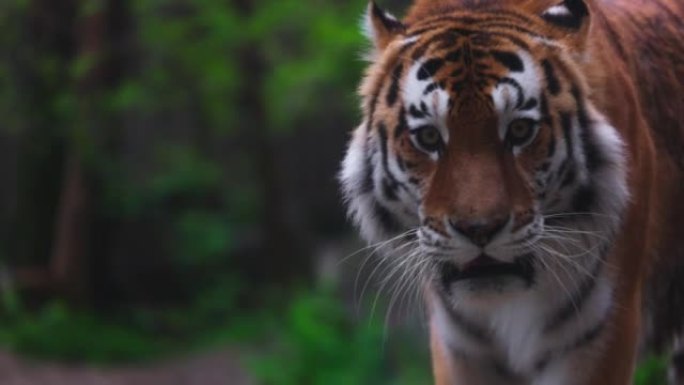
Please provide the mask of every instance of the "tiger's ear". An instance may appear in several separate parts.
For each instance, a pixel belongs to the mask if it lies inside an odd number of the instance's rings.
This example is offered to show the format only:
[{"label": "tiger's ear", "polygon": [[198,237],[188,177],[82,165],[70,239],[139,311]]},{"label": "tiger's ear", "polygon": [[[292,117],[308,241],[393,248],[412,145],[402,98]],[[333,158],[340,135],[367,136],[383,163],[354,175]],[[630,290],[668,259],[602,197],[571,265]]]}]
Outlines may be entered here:
[{"label": "tiger's ear", "polygon": [[384,11],[371,0],[363,19],[363,28],[364,32],[373,45],[373,51],[371,56],[376,56],[377,53],[383,51],[395,37],[405,32],[406,26],[391,14]]},{"label": "tiger's ear", "polygon": [[584,48],[584,44],[589,32],[591,12],[586,0],[558,0],[558,3],[544,10],[541,17],[555,29],[559,31],[565,38],[569,39],[579,48]]}]

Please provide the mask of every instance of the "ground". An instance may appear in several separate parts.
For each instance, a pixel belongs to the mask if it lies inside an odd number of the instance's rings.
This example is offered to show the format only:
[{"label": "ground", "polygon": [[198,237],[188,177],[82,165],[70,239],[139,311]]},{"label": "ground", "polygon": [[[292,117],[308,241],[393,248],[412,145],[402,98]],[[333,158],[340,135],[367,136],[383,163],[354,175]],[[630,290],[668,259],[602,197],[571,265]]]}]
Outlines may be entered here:
[{"label": "ground", "polygon": [[80,366],[71,366],[35,362],[17,357],[7,352],[0,352],[0,384],[7,385],[162,385],[253,385],[254,383],[240,365],[238,355],[235,350],[221,350],[192,357],[172,360],[151,365],[147,367],[138,367],[103,369]]}]

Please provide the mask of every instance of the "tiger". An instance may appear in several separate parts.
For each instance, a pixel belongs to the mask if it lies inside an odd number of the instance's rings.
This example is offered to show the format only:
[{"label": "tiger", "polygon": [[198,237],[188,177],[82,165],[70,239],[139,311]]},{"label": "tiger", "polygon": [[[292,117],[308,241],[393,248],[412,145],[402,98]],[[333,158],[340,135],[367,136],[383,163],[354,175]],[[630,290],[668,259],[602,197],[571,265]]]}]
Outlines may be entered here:
[{"label": "tiger", "polygon": [[371,2],[362,20],[369,42],[368,65],[359,89],[364,119],[351,134],[338,178],[349,216],[368,243],[392,245],[382,258],[404,272],[400,275],[420,289],[427,317],[434,382],[438,385],[530,384],[535,385],[630,385],[638,359],[649,353],[670,355],[684,323],[684,205],[684,2],[677,0],[415,0],[401,20]]}]

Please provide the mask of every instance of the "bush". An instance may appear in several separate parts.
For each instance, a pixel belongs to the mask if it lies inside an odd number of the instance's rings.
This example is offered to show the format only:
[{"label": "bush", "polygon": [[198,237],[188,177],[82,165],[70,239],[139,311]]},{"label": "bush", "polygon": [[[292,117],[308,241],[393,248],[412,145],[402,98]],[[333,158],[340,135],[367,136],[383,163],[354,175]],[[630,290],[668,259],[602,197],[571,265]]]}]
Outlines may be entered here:
[{"label": "bush", "polygon": [[171,346],[169,342],[124,326],[109,323],[89,313],[73,311],[59,303],[54,303],[35,313],[18,312],[0,321],[0,344],[16,352],[44,359],[79,362],[83,361],[97,364],[126,362],[146,360],[160,355]]},{"label": "bush", "polygon": [[301,295],[293,301],[276,330],[271,333],[273,338],[269,353],[254,359],[252,365],[255,375],[263,385],[305,385],[392,384],[430,384],[429,365],[426,355],[417,354],[413,348],[410,354],[406,345],[396,343],[391,344],[383,339],[383,327],[376,323],[356,322],[350,318],[342,305],[328,289]]}]

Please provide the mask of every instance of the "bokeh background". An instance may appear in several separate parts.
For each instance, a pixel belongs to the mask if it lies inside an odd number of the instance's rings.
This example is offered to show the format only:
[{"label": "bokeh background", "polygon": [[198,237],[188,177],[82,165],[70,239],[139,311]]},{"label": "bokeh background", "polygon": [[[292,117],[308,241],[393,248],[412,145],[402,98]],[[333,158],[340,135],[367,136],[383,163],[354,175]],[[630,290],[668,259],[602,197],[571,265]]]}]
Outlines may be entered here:
[{"label": "bokeh background", "polygon": [[[269,385],[430,384],[425,322],[412,295],[384,280],[389,273],[360,242],[346,220],[335,178],[350,130],[360,121],[355,90],[365,65],[360,58],[366,43],[357,28],[366,0],[0,0],[0,382],[4,384],[192,384]],[[640,384],[655,384],[662,380],[661,362],[655,360],[639,373]],[[409,1],[385,0],[381,4],[401,15]]]}]

